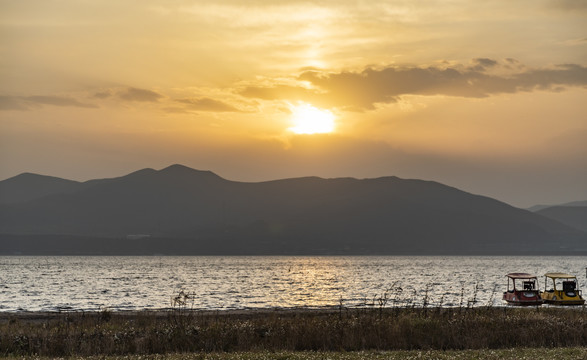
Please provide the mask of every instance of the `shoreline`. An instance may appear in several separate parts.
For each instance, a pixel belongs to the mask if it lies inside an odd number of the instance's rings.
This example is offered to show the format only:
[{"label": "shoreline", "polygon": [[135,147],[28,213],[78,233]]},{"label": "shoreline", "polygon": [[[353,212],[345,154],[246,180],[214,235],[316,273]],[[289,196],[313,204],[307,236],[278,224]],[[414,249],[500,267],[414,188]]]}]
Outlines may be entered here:
[{"label": "shoreline", "polygon": [[98,310],[79,310],[71,309],[59,311],[30,311],[26,310],[10,311],[0,311],[0,322],[10,319],[33,320],[49,320],[67,316],[97,316],[105,314],[123,318],[142,316],[158,318],[172,316],[197,316],[201,317],[218,316],[232,316],[236,317],[245,316],[280,315],[296,315],[305,314],[309,315],[357,312],[409,312],[471,312],[492,310],[507,311],[570,311],[587,312],[587,305],[581,306],[561,306],[553,305],[531,306],[513,306],[505,304],[500,305],[469,307],[438,307],[432,306],[424,307],[420,306],[410,307],[386,307],[372,306],[350,307],[343,306],[305,307],[246,308],[240,309],[177,309],[169,308],[129,310],[106,309]]},{"label": "shoreline", "polygon": [[307,312],[311,313],[339,311],[331,307],[323,308],[261,308],[239,309],[218,309],[214,310],[208,309],[184,309],[178,310],[170,308],[154,309],[128,310],[115,310],[111,309],[95,310],[74,310],[52,311],[30,311],[26,310],[12,311],[0,311],[0,320],[7,317],[30,318],[52,318],[69,315],[99,315],[104,313],[108,313],[115,316],[129,316],[148,315],[156,317],[167,316],[171,314],[196,315],[237,315],[256,314],[293,313]]},{"label": "shoreline", "polygon": [[[140,317],[165,318],[172,316],[197,317],[247,317],[270,316],[315,315],[327,315],[341,312],[368,311],[376,309],[372,307],[347,307],[330,306],[318,308],[292,307],[288,308],[259,308],[237,309],[181,309],[181,310],[169,308],[160,309],[126,310],[112,310],[108,309],[87,311],[81,310],[49,311],[0,311],[0,323],[16,319],[26,321],[37,321],[54,320],[66,317],[82,317],[86,316],[91,317],[100,316],[107,314],[111,317],[127,318]],[[393,308],[383,308],[388,310]],[[395,308],[398,309],[407,309],[405,308]]]},{"label": "shoreline", "polygon": [[381,307],[376,306],[352,307],[327,306],[323,307],[258,308],[238,309],[175,309],[171,308],[132,310],[113,310],[109,309],[99,310],[31,311],[0,311],[0,325],[12,321],[19,321],[36,323],[45,321],[60,320],[67,318],[92,318],[101,317],[116,318],[121,320],[139,318],[166,319],[172,317],[199,318],[229,318],[238,319],[270,317],[291,317],[343,315],[348,316],[354,314],[400,314],[404,313],[443,314],[470,314],[492,312],[506,314],[510,312],[521,313],[562,313],[576,312],[587,316],[587,305],[583,306],[509,306],[505,304],[501,306],[457,307]]}]

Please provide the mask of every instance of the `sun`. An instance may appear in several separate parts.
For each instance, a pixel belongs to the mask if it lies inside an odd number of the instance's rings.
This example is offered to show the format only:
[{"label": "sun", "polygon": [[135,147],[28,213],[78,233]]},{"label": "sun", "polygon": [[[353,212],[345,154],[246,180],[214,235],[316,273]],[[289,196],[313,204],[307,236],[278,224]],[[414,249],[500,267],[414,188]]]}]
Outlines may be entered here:
[{"label": "sun", "polygon": [[292,115],[291,120],[294,126],[287,129],[297,134],[310,134],[329,133],[335,130],[335,116],[331,111],[319,109],[309,104],[302,104],[292,107]]}]

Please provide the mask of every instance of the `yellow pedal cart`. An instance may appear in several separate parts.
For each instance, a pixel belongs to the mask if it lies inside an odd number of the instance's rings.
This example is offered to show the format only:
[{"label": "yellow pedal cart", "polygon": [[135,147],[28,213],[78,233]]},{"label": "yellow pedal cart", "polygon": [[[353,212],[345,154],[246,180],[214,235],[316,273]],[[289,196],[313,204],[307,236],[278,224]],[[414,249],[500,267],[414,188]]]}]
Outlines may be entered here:
[{"label": "yellow pedal cart", "polygon": [[[581,290],[578,289],[578,284],[576,276],[563,273],[545,273],[545,291],[540,294],[545,303],[556,305],[583,305],[585,301],[582,296]],[[552,286],[549,289],[548,284],[550,282]]]}]

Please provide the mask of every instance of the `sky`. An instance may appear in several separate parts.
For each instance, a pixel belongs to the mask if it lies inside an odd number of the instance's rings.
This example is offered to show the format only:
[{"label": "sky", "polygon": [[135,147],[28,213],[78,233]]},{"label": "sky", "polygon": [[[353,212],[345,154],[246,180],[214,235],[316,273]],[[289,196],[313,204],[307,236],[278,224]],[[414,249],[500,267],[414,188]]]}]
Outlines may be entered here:
[{"label": "sky", "polygon": [[372,178],[386,176],[432,180],[521,207],[587,200],[587,1],[575,0],[399,0],[274,1],[100,0],[0,0],[0,180],[28,172],[79,180],[120,176],[147,167],[158,169],[177,163],[239,181],[260,181],[303,176]]}]

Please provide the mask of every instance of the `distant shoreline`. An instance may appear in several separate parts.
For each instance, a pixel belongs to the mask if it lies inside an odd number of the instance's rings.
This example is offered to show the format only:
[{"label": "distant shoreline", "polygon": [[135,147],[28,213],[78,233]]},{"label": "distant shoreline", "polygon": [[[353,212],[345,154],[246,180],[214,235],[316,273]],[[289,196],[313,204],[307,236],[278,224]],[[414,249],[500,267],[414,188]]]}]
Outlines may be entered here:
[{"label": "distant shoreline", "polygon": [[274,253],[261,254],[257,253],[252,254],[246,253],[241,254],[229,253],[196,253],[192,254],[180,253],[152,254],[146,253],[66,253],[2,253],[0,250],[0,257],[103,257],[151,257],[155,258],[160,257],[515,257],[558,257],[562,256],[583,257],[587,256],[587,249],[586,251],[560,252],[512,253],[382,253],[378,254],[372,253]]},{"label": "distant shoreline", "polygon": [[254,248],[222,246],[220,239],[212,242],[209,238],[205,243],[201,244],[189,238],[152,236],[145,238],[107,237],[75,235],[57,235],[43,234],[26,235],[0,234],[0,256],[141,256],[154,257],[177,256],[587,256],[587,248],[582,247],[578,248],[543,249],[531,246],[517,247],[493,245],[475,249],[464,247],[460,249],[450,248],[445,249],[437,247],[412,249],[396,247],[385,250],[350,248],[318,248],[296,249],[286,246],[282,248],[274,246],[267,248],[258,247]]}]

